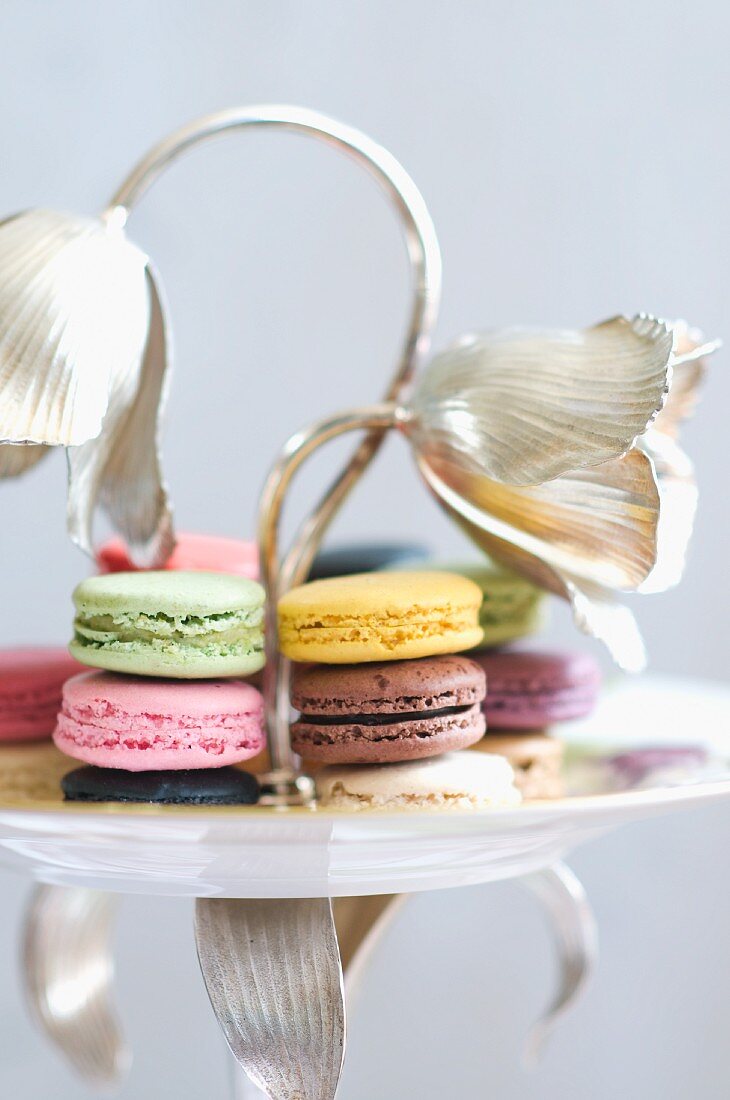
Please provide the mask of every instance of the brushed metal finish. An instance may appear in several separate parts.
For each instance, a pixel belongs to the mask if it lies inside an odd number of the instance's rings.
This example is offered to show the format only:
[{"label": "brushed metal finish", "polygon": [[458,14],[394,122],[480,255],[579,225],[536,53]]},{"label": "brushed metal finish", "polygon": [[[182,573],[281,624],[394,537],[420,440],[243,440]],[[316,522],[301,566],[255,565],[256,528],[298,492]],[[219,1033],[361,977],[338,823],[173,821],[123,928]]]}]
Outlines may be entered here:
[{"label": "brushed metal finish", "polygon": [[343,980],[331,905],[328,899],[197,899],[195,913],[195,932],[199,961],[212,1007],[232,1052],[253,1082],[273,1100],[334,1100],[345,1050],[345,1012]]},{"label": "brushed metal finish", "polygon": [[149,300],[145,275],[146,255],[117,232],[112,232],[102,221],[37,209],[10,218],[0,225],[0,441],[7,442],[75,446],[99,435],[107,408],[110,386],[138,369],[146,338],[149,316]]},{"label": "brushed metal finish", "polygon": [[167,558],[174,548],[172,513],[163,479],[160,440],[161,421],[170,369],[170,343],[164,307],[155,278],[148,265],[146,274],[150,303],[150,317],[146,344],[139,372],[130,377],[120,379],[112,387],[102,433],[98,438],[68,451],[69,479],[67,515],[68,530],[73,540],[88,553],[93,553],[93,521],[96,507],[102,505],[115,529],[123,532],[131,556],[138,566],[151,566]]},{"label": "brushed metal finish", "polygon": [[511,328],[464,340],[431,360],[413,396],[412,440],[426,463],[431,461],[512,486],[542,484],[579,467],[594,466],[624,454],[660,410],[668,390],[673,334],[663,321],[641,315],[630,320],[621,316],[584,330],[534,332]]},{"label": "brushed metal finish", "polygon": [[131,1055],[123,1038],[113,1000],[114,961],[110,943],[116,898],[112,895],[84,888],[49,886],[36,886],[25,914],[22,955],[24,988],[31,1015],[40,1030],[90,1086],[101,1089],[114,1088],[121,1083],[131,1062]]},{"label": "brushed metal finish", "polygon": [[544,1015],[532,1027],[525,1046],[524,1058],[528,1065],[536,1064],[556,1026],[574,1006],[583,993],[594,971],[598,956],[598,936],[595,918],[583,886],[569,867],[560,861],[552,866],[519,879],[520,884],[536,896],[541,903],[548,918],[557,952],[560,971],[560,980],[557,992]]},{"label": "brushed metal finish", "polygon": [[[144,567],[163,563],[172,546],[170,510],[160,469],[157,439],[166,363],[142,363],[143,350],[156,342],[152,331],[148,342],[149,293],[158,298],[145,255],[125,238],[123,230],[131,210],[163,170],[195,146],[227,132],[262,127],[297,132],[321,140],[361,165],[378,184],[401,220],[412,270],[412,300],[403,347],[385,391],[388,400],[401,394],[428,350],[440,298],[441,258],[434,227],[422,196],[399,162],[383,147],[355,129],[311,110],[287,105],[264,105],[224,110],[189,123],[160,142],[134,168],[99,219],[82,219],[50,211],[28,211],[0,224],[0,477],[17,476],[42,457],[42,452],[11,453],[5,444],[86,445],[83,455],[72,458],[69,526],[73,537],[88,552],[92,551],[90,529],[97,504],[106,509],[129,545],[134,563]],[[359,445],[295,537],[283,569],[291,584],[305,575],[328,524],[381,445],[381,433],[370,433]],[[291,774],[292,762],[288,753],[281,766]]]}]

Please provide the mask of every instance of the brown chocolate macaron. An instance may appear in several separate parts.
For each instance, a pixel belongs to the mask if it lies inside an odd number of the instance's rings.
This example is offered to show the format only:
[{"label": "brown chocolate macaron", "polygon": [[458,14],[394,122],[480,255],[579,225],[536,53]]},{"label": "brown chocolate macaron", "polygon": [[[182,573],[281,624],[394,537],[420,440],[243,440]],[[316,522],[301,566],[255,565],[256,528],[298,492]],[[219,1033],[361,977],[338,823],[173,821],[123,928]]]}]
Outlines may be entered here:
[{"label": "brown chocolate macaron", "polygon": [[486,678],[479,666],[467,657],[446,655],[399,661],[336,666],[328,665],[299,666],[294,673],[291,696],[293,707],[300,711],[300,718],[292,725],[292,745],[303,758],[331,763],[383,763],[412,760],[468,747],[483,737],[486,722],[480,707],[486,691]]}]

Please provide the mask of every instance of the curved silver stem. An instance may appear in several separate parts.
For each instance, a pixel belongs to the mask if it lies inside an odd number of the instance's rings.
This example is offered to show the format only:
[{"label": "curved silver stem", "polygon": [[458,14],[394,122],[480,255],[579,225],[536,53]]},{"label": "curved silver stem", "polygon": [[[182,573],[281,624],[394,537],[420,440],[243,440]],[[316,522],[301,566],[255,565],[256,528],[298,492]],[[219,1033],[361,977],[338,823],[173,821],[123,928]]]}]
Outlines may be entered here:
[{"label": "curved silver stem", "polygon": [[554,998],[544,1015],[534,1024],[527,1038],[524,1055],[525,1064],[532,1067],[537,1063],[553,1030],[566,1013],[571,1010],[584,991],[596,965],[598,954],[598,936],[595,918],[584,888],[572,870],[561,861],[552,866],[525,876],[517,881],[539,899],[547,913],[557,950],[561,974],[560,985]]},{"label": "curved silver stem", "polygon": [[261,575],[268,594],[265,629],[266,663],[264,670],[264,688],[265,710],[273,772],[272,781],[281,783],[280,796],[285,800],[295,777],[295,760],[289,741],[289,663],[278,654],[277,597],[286,588],[283,582],[284,566],[280,567],[279,532],[283,503],[293,477],[306,458],[327,442],[341,435],[358,430],[368,430],[379,439],[386,430],[395,426],[408,416],[406,412],[391,402],[343,412],[300,431],[289,439],[269,474],[260,497],[258,529]]},{"label": "curved silver stem", "polygon": [[[125,224],[131,211],[166,167],[197,145],[232,130],[254,127],[283,129],[313,136],[349,156],[373,177],[398,213],[404,230],[413,279],[413,300],[403,349],[383,399],[387,401],[401,400],[418,366],[427,353],[441,294],[441,257],[433,223],[418,188],[396,159],[384,148],[359,131],[311,110],[287,105],[260,105],[231,109],[211,114],[180,128],[153,148],[136,166],[113,197],[103,217],[121,227]],[[305,579],[317,548],[331,520],[376,453],[382,439],[382,432],[374,429],[361,442],[298,531],[278,573],[278,589],[268,587],[274,576],[270,565],[261,565],[270,605],[276,603],[277,593]],[[274,743],[274,771],[283,770],[293,776],[293,760],[291,752]],[[280,682],[285,687],[289,670],[283,661]]]}]

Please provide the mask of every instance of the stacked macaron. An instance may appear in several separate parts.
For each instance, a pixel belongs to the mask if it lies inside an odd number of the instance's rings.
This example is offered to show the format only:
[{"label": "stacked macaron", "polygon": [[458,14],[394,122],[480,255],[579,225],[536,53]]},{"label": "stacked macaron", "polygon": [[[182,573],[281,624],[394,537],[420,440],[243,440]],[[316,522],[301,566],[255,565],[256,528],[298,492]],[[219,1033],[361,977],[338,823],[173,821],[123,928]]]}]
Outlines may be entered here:
[{"label": "stacked macaron", "polygon": [[[487,759],[468,777],[458,752],[480,740],[486,727],[482,706],[486,689],[485,675],[477,664],[461,654],[482,640],[478,619],[483,594],[472,580],[450,573],[419,571],[347,575],[318,580],[291,590],[278,602],[279,640],[282,653],[296,663],[292,683],[292,705],[300,713],[292,728],[292,747],[308,762],[329,765],[316,775],[321,804],[349,809],[371,806],[479,806],[512,804],[517,797],[510,767],[502,760]],[[429,766],[426,780],[425,764],[438,756],[440,767]]]},{"label": "stacked macaron", "polygon": [[483,705],[488,732],[477,747],[488,753],[497,753],[507,758],[515,771],[516,782],[525,798],[553,798],[563,794],[561,774],[563,743],[549,731],[553,725],[586,716],[594,707],[600,685],[600,673],[596,663],[588,654],[512,648],[512,644],[534,633],[541,626],[544,594],[524,578],[489,563],[481,567],[460,568],[480,587],[483,599],[479,616],[484,635],[477,649],[469,655],[486,672],[488,689]]},{"label": "stacked macaron", "polygon": [[65,648],[52,646],[28,646],[0,650],[0,744],[51,739],[65,681],[81,671],[81,667]]},{"label": "stacked macaron", "polygon": [[256,778],[230,766],[256,756],[264,748],[263,703],[260,693],[243,679],[263,667],[263,588],[244,575],[200,570],[197,565],[193,569],[143,572],[112,572],[83,581],[73,593],[76,612],[71,652],[77,660],[93,669],[66,682],[53,740],[62,751],[87,765],[65,777],[62,785],[67,799],[87,801],[151,801],[188,804],[252,803],[259,797]]}]

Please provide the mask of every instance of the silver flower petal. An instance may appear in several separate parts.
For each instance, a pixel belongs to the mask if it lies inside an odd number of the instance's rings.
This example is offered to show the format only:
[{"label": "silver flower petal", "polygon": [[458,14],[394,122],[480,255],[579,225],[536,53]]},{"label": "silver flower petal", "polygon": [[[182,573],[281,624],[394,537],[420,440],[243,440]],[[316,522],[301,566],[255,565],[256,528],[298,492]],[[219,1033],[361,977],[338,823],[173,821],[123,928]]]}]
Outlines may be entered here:
[{"label": "silver flower petal", "polygon": [[660,499],[660,514],[657,535],[657,554],[654,568],[637,590],[642,593],[654,593],[664,591],[678,584],[684,572],[688,547],[693,529],[698,501],[698,492],[692,463],[683,450],[668,436],[653,427],[641,439],[640,446],[652,459],[656,473]]},{"label": "silver flower petal", "polygon": [[[654,561],[659,501],[651,460],[634,450],[630,454],[596,469],[573,472],[567,477],[530,490],[500,488],[502,518],[489,512],[494,486],[485,479],[474,479],[471,497],[463,496],[420,459],[419,468],[434,496],[476,544],[497,561],[570,603],[575,623],[582,632],[603,642],[619,667],[631,672],[641,671],[646,665],[645,647],[632,612],[618,601],[612,585],[599,579],[627,581],[648,574]],[[527,518],[530,530],[515,525]],[[601,485],[601,472],[606,478],[606,485]]]},{"label": "silver flower petal", "polygon": [[0,444],[0,478],[10,478],[18,476],[35,466],[51,449],[43,445],[27,444]]},{"label": "silver flower petal", "polygon": [[93,552],[93,518],[98,505],[104,508],[114,527],[125,538],[132,561],[143,568],[164,564],[174,546],[171,509],[162,476],[159,441],[160,421],[166,395],[169,366],[169,339],[163,303],[153,274],[148,267],[146,276],[149,288],[150,322],[147,342],[141,364],[132,364],[127,372],[118,378],[109,398],[109,405],[101,434],[78,448],[69,448],[68,528],[74,541],[89,554]]},{"label": "silver flower petal", "polygon": [[672,382],[665,404],[652,427],[673,439],[677,438],[682,423],[693,414],[699,398],[700,387],[707,369],[707,358],[722,346],[719,340],[706,341],[700,330],[689,327],[683,320],[673,323],[675,345],[672,360]]},{"label": "silver flower petal", "polygon": [[580,467],[597,465],[627,452],[659,411],[667,394],[673,338],[667,324],[642,314],[631,320],[619,317],[582,331],[528,332],[524,330],[506,330],[463,341],[435,358],[427,369],[414,396],[411,435],[422,455],[431,463],[437,456],[492,480],[512,485],[538,485]]},{"label": "silver flower petal", "polygon": [[118,230],[97,219],[85,219],[48,210],[30,210],[0,223],[0,442],[23,442],[78,446],[99,434],[111,389],[139,363],[146,341],[149,316],[149,300],[145,276],[146,256]]},{"label": "silver flower petal", "polygon": [[592,583],[620,590],[634,589],[644,581],[655,565],[659,501],[659,494],[652,460],[637,449],[598,467],[574,470],[541,486],[507,486],[437,460],[418,455],[419,469],[435,496],[476,527],[538,557],[564,573],[583,577]]}]

